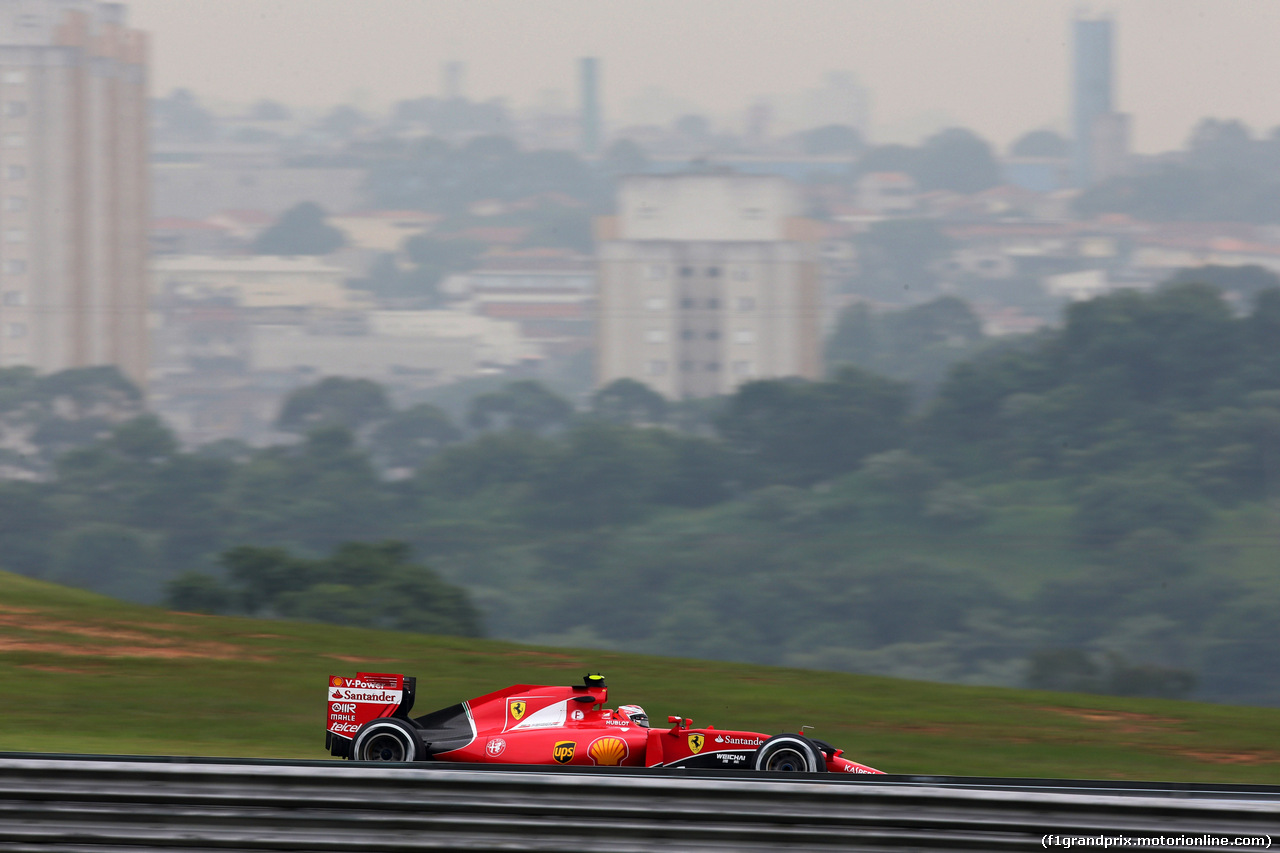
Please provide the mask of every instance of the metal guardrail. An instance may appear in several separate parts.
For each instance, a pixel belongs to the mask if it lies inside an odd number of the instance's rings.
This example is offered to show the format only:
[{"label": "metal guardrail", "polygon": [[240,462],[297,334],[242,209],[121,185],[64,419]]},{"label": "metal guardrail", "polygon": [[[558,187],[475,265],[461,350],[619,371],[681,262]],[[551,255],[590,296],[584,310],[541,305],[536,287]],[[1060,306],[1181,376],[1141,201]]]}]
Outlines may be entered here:
[{"label": "metal guardrail", "polygon": [[1280,843],[1280,788],[929,777],[860,777],[831,775],[623,771],[588,768],[513,768],[431,764],[385,766],[332,761],[298,762],[0,754],[0,851],[123,853],[127,851],[451,851],[570,850],[645,853],[652,851],[1024,851],[1042,846],[1045,836],[1195,836],[1203,842],[1176,846],[1179,850],[1240,850],[1229,839],[1273,835]]}]

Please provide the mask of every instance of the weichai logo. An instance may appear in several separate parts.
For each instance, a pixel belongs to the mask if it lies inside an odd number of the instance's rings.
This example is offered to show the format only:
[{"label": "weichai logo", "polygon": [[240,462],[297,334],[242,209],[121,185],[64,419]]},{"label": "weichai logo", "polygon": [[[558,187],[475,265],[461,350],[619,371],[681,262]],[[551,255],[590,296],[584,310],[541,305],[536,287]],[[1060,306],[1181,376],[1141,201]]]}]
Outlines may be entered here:
[{"label": "weichai logo", "polygon": [[512,720],[519,721],[524,717],[527,707],[527,703],[522,700],[513,700],[509,702],[509,710]]},{"label": "weichai logo", "polygon": [[560,764],[567,764],[573,759],[576,747],[576,742],[570,741],[556,742],[553,749],[553,759]]}]

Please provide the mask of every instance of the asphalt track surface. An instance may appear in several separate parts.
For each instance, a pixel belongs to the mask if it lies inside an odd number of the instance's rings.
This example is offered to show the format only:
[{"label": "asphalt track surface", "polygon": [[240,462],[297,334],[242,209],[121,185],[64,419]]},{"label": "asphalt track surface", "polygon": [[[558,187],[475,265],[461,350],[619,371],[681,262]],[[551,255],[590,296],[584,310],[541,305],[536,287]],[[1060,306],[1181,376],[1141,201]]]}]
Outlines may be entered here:
[{"label": "asphalt track surface", "polygon": [[1280,787],[1069,780],[772,773],[618,768],[478,766],[429,762],[398,765],[336,761],[266,761],[168,756],[103,756],[0,753],[0,851],[284,851],[473,851],[526,850],[639,851],[1020,850],[1077,847],[1134,847],[1153,837],[1168,841],[1145,849],[1210,850],[1266,849],[1280,838]]}]

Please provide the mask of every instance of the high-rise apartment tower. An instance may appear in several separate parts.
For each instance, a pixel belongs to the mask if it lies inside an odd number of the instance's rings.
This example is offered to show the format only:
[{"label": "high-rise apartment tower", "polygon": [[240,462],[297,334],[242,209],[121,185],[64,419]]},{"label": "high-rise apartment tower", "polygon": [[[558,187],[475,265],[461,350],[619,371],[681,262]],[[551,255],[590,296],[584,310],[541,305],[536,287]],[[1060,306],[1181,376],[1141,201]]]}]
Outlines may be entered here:
[{"label": "high-rise apartment tower", "polygon": [[137,383],[145,383],[148,362],[147,319],[148,123],[146,37],[127,27],[123,5],[82,0],[0,0],[0,366],[30,365],[45,373],[78,366],[113,364]]},{"label": "high-rise apartment tower", "polygon": [[1113,49],[1112,45],[1113,25],[1111,19],[1078,19],[1074,21],[1073,118],[1074,150],[1074,178],[1077,186],[1087,186],[1096,179],[1095,146],[1095,128],[1103,117],[1112,113],[1113,77],[1112,69]]},{"label": "high-rise apartment tower", "polygon": [[753,379],[784,377],[820,378],[820,296],[817,224],[802,217],[803,206],[795,186],[780,177],[727,174],[691,174],[625,178],[620,185],[616,215],[598,221],[598,269],[597,382],[602,386],[620,378],[633,378],[674,400],[731,393],[738,385]]},{"label": "high-rise apartment tower", "polygon": [[580,102],[581,140],[582,153],[590,155],[598,153],[601,135],[601,120],[599,98],[599,59],[592,57],[580,58]]}]

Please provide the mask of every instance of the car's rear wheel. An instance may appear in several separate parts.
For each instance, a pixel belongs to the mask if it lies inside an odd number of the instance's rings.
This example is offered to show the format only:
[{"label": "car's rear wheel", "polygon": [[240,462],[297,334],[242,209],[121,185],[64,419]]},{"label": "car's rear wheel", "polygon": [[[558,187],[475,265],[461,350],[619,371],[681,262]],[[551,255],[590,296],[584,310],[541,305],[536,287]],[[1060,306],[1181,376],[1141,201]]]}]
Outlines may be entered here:
[{"label": "car's rear wheel", "polygon": [[416,733],[410,725],[401,720],[388,718],[372,721],[364,725],[357,734],[352,744],[351,755],[354,760],[369,761],[409,762],[417,760],[420,750],[420,741]]},{"label": "car's rear wheel", "polygon": [[757,749],[753,765],[754,770],[774,772],[819,772],[827,769],[820,750],[808,739],[797,735],[781,734],[770,738]]}]

